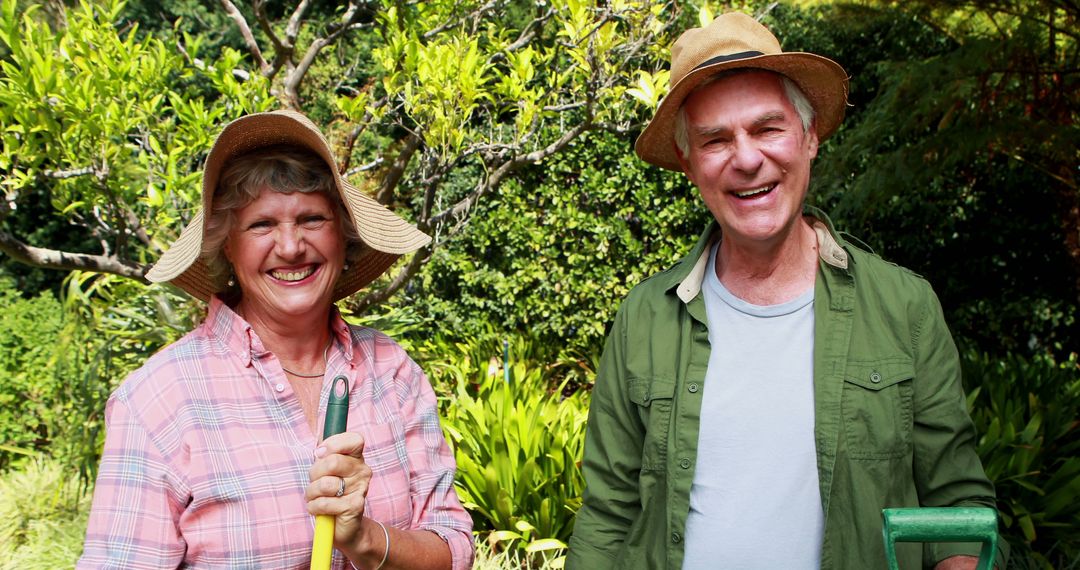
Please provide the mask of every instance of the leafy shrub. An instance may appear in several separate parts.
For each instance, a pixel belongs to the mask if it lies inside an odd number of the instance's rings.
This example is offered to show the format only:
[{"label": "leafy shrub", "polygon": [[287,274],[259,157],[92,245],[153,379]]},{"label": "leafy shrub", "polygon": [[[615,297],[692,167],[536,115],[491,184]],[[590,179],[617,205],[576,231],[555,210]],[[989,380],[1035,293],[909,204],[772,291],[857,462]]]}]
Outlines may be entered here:
[{"label": "leafy shrub", "polygon": [[4,473],[0,480],[0,570],[28,570],[62,568],[71,568],[81,554],[91,496],[80,487],[80,479],[59,461],[37,458],[22,464],[20,469]]},{"label": "leafy shrub", "polygon": [[85,478],[91,477],[98,460],[102,434],[104,403],[117,383],[155,351],[193,326],[194,316],[202,311],[198,304],[180,296],[167,287],[148,287],[120,277],[74,272],[65,281],[59,301],[48,290],[31,299],[23,299],[10,286],[10,281],[0,282],[0,329],[8,332],[0,337],[0,368],[5,374],[0,385],[0,460],[0,469],[10,465],[15,456],[45,451],[70,466],[79,467]]},{"label": "leafy shrub", "polygon": [[467,347],[458,346],[460,359],[454,364],[447,363],[428,367],[434,378],[454,385],[454,395],[444,414],[444,428],[458,463],[457,488],[464,504],[472,513],[479,529],[495,531],[491,537],[497,541],[515,541],[528,552],[543,552],[565,548],[571,532],[573,517],[580,505],[583,481],[578,464],[582,453],[587,409],[586,393],[578,391],[564,398],[559,390],[551,391],[538,363],[519,361],[511,365],[508,380],[500,370],[489,370],[489,360],[467,357]]},{"label": "leafy shrub", "polygon": [[978,451],[988,476],[995,484],[1002,521],[1007,538],[1021,557],[1029,557],[1042,568],[1063,567],[1064,562],[1074,563],[1080,559],[1080,469],[1080,374],[1075,359],[1059,365],[1045,358],[1030,360],[1013,355],[1000,358],[969,352],[964,358],[964,375],[974,387],[969,393],[968,404],[979,435]]},{"label": "leafy shrub", "polygon": [[203,304],[181,295],[172,287],[150,286],[116,276],[73,272],[65,282],[63,299],[67,324],[58,341],[66,403],[65,416],[60,425],[62,431],[51,451],[79,469],[86,478],[91,479],[96,471],[104,436],[104,407],[108,397],[119,382],[155,352],[194,327],[198,317],[205,312]]},{"label": "leafy shrub", "polygon": [[645,164],[632,153],[632,140],[605,133],[593,133],[540,165],[528,168],[519,178],[504,183],[497,194],[480,203],[463,232],[435,251],[431,261],[403,293],[389,302],[395,307],[409,307],[429,323],[437,323],[441,332],[462,338],[483,334],[490,326],[540,339],[552,345],[591,351],[598,349],[617,308],[632,286],[670,265],[688,250],[711,217],[683,176]]},{"label": "leafy shrub", "polygon": [[38,448],[52,436],[62,410],[59,405],[59,384],[57,376],[54,348],[62,323],[62,306],[51,292],[44,292],[31,299],[24,299],[14,289],[11,280],[5,280],[0,283],[0,330],[6,331],[0,337],[0,369],[4,377],[0,384],[0,443],[0,470],[10,463],[16,454],[27,454]]}]

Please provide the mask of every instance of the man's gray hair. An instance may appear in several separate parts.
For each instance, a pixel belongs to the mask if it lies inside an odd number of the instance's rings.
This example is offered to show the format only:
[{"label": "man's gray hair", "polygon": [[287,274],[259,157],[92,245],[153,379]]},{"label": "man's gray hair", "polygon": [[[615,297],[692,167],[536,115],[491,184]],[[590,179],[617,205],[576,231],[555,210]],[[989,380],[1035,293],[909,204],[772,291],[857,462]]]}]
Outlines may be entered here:
[{"label": "man's gray hair", "polygon": [[689,142],[687,128],[687,122],[684,105],[686,100],[696,92],[722,79],[745,73],[757,71],[765,71],[776,74],[780,79],[785,93],[789,101],[795,109],[803,126],[804,132],[808,132],[813,122],[815,111],[809,100],[798,85],[792,80],[782,74],[766,70],[754,68],[740,68],[722,71],[706,79],[692,90],[683,100],[683,104],[676,115],[674,130],[674,139],[680,155],[685,158],[689,153]]}]

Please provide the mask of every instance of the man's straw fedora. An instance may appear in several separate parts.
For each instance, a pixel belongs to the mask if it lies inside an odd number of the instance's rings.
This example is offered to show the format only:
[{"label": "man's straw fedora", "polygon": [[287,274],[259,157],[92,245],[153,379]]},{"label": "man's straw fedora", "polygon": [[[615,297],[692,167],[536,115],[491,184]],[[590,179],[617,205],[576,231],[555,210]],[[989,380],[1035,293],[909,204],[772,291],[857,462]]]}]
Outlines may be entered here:
[{"label": "man's straw fedora", "polygon": [[206,160],[203,179],[202,208],[191,220],[178,237],[146,275],[150,282],[171,282],[195,297],[206,301],[219,290],[210,276],[207,265],[200,255],[204,232],[204,212],[209,212],[222,168],[231,158],[258,148],[286,144],[308,148],[322,158],[333,173],[336,186],[363,243],[360,255],[352,260],[336,285],[333,295],[335,301],[351,295],[381,275],[403,254],[417,250],[431,242],[429,237],[346,181],[339,173],[331,148],[317,127],[303,115],[292,111],[284,110],[247,115],[229,123],[218,136]]},{"label": "man's straw fedora", "polygon": [[670,90],[659,106],[655,115],[637,141],[635,147],[637,154],[645,161],[670,170],[682,171],[676,152],[674,136],[675,120],[685,98],[703,81],[722,71],[739,68],[754,68],[774,71],[791,79],[799,86],[814,107],[816,129],[819,140],[824,140],[837,129],[844,116],[848,89],[847,75],[838,64],[827,58],[804,52],[783,52],[777,39],[767,28],[746,14],[733,12],[716,17],[707,27],[689,29],[681,35],[671,48]]}]

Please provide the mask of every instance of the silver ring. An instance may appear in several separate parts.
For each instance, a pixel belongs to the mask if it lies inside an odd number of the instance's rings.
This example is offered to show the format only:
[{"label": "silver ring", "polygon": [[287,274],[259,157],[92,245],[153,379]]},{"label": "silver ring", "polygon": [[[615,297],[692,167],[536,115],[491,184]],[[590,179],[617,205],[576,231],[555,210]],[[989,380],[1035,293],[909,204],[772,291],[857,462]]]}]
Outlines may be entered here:
[{"label": "silver ring", "polygon": [[344,495],[345,491],[345,484],[346,486],[345,480],[343,477],[339,477],[340,481],[339,489],[337,491],[335,495],[336,497],[340,497]]}]

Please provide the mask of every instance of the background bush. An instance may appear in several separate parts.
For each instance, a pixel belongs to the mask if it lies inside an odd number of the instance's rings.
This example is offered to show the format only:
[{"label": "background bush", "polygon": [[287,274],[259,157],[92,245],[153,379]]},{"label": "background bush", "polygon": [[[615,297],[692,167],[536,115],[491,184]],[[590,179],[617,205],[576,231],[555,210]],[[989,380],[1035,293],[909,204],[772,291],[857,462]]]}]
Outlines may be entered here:
[{"label": "background bush", "polygon": [[0,472],[18,455],[29,453],[50,441],[62,418],[63,398],[60,393],[61,385],[56,373],[56,357],[54,347],[62,326],[62,309],[60,303],[52,293],[47,291],[28,299],[23,299],[13,287],[14,280],[2,279],[0,285],[0,330],[6,331],[0,338],[0,371],[4,372],[0,385]]},{"label": "background bush", "polygon": [[443,426],[458,463],[457,486],[462,502],[473,514],[477,531],[496,531],[492,537],[498,541],[515,542],[529,553],[565,549],[573,527],[573,518],[581,503],[583,479],[578,466],[583,448],[588,399],[585,391],[575,391],[564,398],[559,386],[551,387],[552,368],[542,361],[524,360],[508,350],[505,354],[512,364],[507,368],[484,353],[481,345],[458,345],[459,351],[447,350],[453,361],[429,365],[428,369],[437,382],[452,385],[451,395],[443,414]]},{"label": "background bush", "polygon": [[72,472],[64,462],[50,459],[37,458],[24,464],[22,469],[0,474],[0,570],[40,570],[72,567],[81,554],[91,496],[86,493],[78,475]]},{"label": "background bush", "polygon": [[1080,379],[1074,360],[1058,364],[1044,357],[1029,360],[1017,356],[995,357],[969,350],[963,361],[966,384],[976,386],[969,394],[969,407],[979,437],[977,450],[987,474],[995,485],[1003,530],[1020,560],[1029,559],[1041,568],[1064,568],[1080,563],[1080,445]]}]

